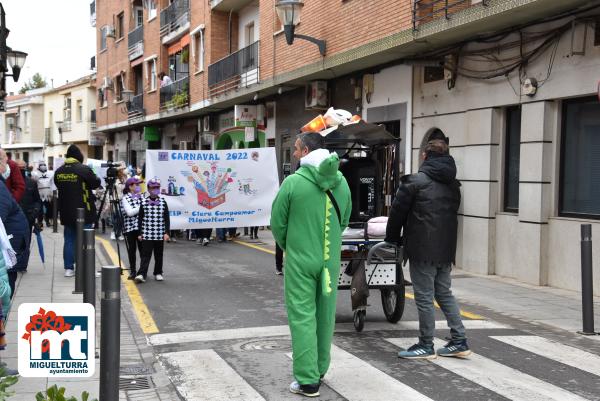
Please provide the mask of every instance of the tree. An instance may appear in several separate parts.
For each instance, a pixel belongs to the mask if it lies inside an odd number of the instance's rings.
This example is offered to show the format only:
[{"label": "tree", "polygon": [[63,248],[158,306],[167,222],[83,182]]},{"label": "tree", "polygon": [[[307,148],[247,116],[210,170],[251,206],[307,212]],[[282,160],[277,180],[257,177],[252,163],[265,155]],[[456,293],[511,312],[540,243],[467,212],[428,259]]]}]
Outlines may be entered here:
[{"label": "tree", "polygon": [[47,86],[47,84],[46,80],[42,77],[40,73],[35,73],[30,79],[30,80],[26,82],[20,90],[18,93],[23,94],[27,91],[33,89],[43,88]]}]

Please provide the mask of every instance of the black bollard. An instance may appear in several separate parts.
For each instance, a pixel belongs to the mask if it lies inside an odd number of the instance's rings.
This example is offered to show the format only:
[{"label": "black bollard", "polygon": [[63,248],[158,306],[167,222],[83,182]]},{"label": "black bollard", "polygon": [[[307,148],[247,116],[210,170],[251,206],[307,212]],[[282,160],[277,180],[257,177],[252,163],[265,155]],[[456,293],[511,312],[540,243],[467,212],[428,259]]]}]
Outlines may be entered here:
[{"label": "black bollard", "polygon": [[102,293],[101,300],[101,332],[100,355],[100,380],[99,399],[105,401],[119,401],[119,379],[120,357],[120,308],[121,304],[120,295],[120,279],[121,269],[117,266],[103,266],[101,286]]},{"label": "black bollard", "polygon": [[55,190],[53,191],[52,202],[53,223],[53,233],[57,233],[58,231],[58,192],[59,191]]},{"label": "black bollard", "polygon": [[76,216],[76,233],[75,256],[75,290],[72,292],[75,294],[82,294],[84,286],[84,267],[83,244],[84,242],[83,233],[85,221],[85,208],[78,208]]},{"label": "black bollard", "polygon": [[84,277],[83,300],[84,303],[88,303],[95,307],[95,296],[96,292],[95,277],[95,229],[84,229],[84,252],[83,256],[84,260],[83,265],[84,266],[83,273]]},{"label": "black bollard", "polygon": [[594,322],[593,286],[592,253],[592,233],[591,224],[581,224],[581,263],[582,285],[582,307],[583,329],[584,330],[577,332],[584,335],[595,335]]}]

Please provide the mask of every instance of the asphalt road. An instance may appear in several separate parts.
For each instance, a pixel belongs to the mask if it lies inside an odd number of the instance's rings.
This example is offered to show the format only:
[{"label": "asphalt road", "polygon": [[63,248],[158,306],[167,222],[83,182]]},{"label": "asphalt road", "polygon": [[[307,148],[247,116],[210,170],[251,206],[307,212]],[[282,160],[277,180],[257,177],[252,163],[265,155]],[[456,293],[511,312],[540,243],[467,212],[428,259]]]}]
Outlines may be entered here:
[{"label": "asphalt road", "polygon": [[[164,283],[151,279],[138,287],[160,333],[149,336],[149,341],[184,400],[287,400],[300,398],[289,393],[287,387],[292,380],[290,355],[291,351],[283,295],[283,279],[274,274],[274,256],[236,243],[211,243],[207,248],[182,240],[165,245]],[[353,330],[349,291],[340,291],[332,365],[321,389],[321,400],[587,400],[600,400],[600,353],[598,348],[584,348],[567,333],[541,331],[529,323],[495,315],[463,304],[462,309],[483,315],[483,320],[466,321],[470,345],[476,354],[469,359],[438,358],[434,361],[400,361],[395,354],[415,341],[418,316],[413,301],[408,298],[403,319],[396,326],[386,322],[382,309],[379,291],[372,291],[365,330],[359,334]],[[444,336],[449,335],[443,321],[436,345],[441,347]],[[442,321],[444,317],[438,312],[437,320]]]}]

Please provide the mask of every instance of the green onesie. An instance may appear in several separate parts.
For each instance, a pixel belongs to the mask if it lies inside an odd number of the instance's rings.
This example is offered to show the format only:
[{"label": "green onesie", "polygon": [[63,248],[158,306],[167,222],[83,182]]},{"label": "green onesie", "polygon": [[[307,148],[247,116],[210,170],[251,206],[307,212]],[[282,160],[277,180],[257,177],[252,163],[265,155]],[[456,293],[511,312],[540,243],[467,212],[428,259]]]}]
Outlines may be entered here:
[{"label": "green onesie", "polygon": [[[292,338],[293,358],[293,372],[298,384],[318,384],[320,377],[327,372],[330,361],[330,351],[335,322],[337,287],[340,265],[341,235],[348,223],[351,210],[351,197],[348,185],[342,174],[338,171],[339,161],[337,154],[330,154],[326,149],[317,149],[301,159],[301,167],[284,181],[273,203],[271,226],[276,241],[286,254],[284,281],[285,299]],[[334,207],[327,194],[327,190],[331,191],[339,207],[341,224]]]}]

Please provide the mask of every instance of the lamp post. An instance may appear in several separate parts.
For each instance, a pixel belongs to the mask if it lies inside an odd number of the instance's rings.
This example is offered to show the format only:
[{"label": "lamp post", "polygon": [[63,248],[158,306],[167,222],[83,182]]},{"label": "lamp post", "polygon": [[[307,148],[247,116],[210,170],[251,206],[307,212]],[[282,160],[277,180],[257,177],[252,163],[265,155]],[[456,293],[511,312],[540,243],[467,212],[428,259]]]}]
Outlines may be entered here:
[{"label": "lamp post", "polygon": [[[5,111],[6,85],[6,76],[12,76],[15,83],[19,78],[21,69],[23,68],[27,55],[27,53],[20,51],[14,51],[6,45],[6,41],[10,31],[6,28],[5,13],[4,8],[0,2],[0,111]],[[7,74],[8,70],[8,66],[10,66],[13,74]]]},{"label": "lamp post", "polygon": [[283,26],[287,44],[292,45],[295,38],[297,38],[309,41],[317,45],[321,56],[325,56],[326,50],[326,44],[324,40],[317,39],[306,35],[295,34],[295,26],[300,22],[301,10],[304,5],[302,1],[298,0],[278,0],[275,6],[277,14]]}]

